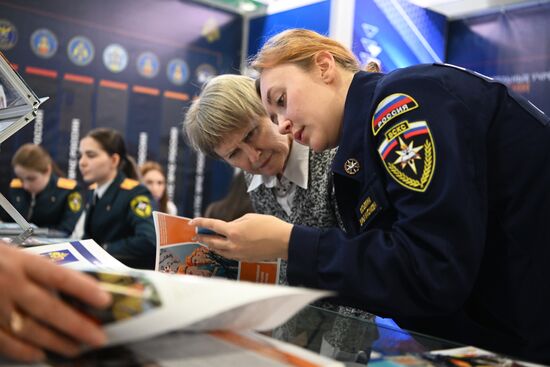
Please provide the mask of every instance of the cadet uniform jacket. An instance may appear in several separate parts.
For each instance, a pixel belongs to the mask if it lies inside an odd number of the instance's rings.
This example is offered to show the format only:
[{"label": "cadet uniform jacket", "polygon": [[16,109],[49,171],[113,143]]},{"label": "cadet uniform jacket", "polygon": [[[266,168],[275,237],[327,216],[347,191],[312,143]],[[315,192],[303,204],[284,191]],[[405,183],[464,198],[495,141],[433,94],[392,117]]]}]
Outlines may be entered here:
[{"label": "cadet uniform jacket", "polygon": [[410,67],[384,75],[360,72],[355,75],[347,95],[340,146],[332,166],[337,201],[348,235],[336,229],[323,230],[294,225],[289,244],[288,277],[290,284],[336,290],[347,301],[382,316],[394,318],[402,327],[546,363],[550,362],[550,326],[546,317],[550,308],[550,228],[547,214],[550,210],[550,119],[525,99],[516,95],[501,84],[459,68],[436,64]]},{"label": "cadet uniform jacket", "polygon": [[44,190],[37,194],[33,201],[32,195],[23,189],[22,183],[20,179],[13,179],[10,184],[10,202],[26,220],[40,227],[50,228],[62,231],[68,234],[72,232],[77,221],[81,214],[82,208],[82,198],[76,181],[51,174],[50,180]]},{"label": "cadet uniform jacket", "polygon": [[148,190],[137,181],[126,178],[124,174],[119,172],[116,177],[101,198],[94,204],[93,196],[94,190],[90,188],[87,198],[84,238],[92,238],[113,256],[130,267],[153,269],[155,260],[155,232],[152,217],[151,196]]}]

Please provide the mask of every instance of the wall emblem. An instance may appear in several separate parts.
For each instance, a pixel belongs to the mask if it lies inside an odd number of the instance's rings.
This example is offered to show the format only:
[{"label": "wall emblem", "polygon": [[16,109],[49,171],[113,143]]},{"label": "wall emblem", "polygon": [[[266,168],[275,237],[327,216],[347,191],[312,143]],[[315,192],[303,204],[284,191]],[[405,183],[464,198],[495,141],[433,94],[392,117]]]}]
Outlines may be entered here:
[{"label": "wall emblem", "polygon": [[89,64],[93,59],[95,54],[95,50],[93,45],[91,41],[87,38],[82,36],[76,36],[71,39],[67,47],[67,51],[69,59],[75,64],[79,66],[85,66]]},{"label": "wall emblem", "polygon": [[196,74],[197,80],[200,83],[204,83],[208,81],[215,76],[217,72],[216,71],[214,67],[209,64],[200,64],[196,70]]},{"label": "wall emblem", "polygon": [[183,85],[188,80],[189,76],[189,69],[186,62],[180,59],[174,59],[169,62],[167,69],[167,77],[173,84],[178,85]]},{"label": "wall emblem", "polygon": [[109,44],[103,52],[103,62],[106,68],[110,71],[114,73],[118,73],[124,70],[128,63],[128,54],[126,50],[120,45],[116,44]]},{"label": "wall emblem", "polygon": [[17,42],[18,38],[18,33],[16,27],[9,21],[5,19],[0,19],[0,49],[4,50],[8,50],[14,47]]},{"label": "wall emblem", "polygon": [[38,29],[32,33],[30,39],[30,43],[32,51],[38,56],[42,58],[51,58],[56,52],[58,48],[58,40],[54,33],[47,29],[43,28],[44,29]]},{"label": "wall emblem", "polygon": [[146,78],[153,78],[159,73],[160,63],[158,57],[154,54],[150,52],[144,52],[138,57],[137,62],[137,69],[140,75]]}]

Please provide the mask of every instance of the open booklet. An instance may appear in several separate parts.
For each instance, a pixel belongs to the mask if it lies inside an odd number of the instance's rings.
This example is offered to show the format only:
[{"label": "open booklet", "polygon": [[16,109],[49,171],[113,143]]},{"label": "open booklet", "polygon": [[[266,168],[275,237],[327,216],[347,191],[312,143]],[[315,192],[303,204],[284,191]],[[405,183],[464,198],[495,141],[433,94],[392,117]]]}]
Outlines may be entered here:
[{"label": "open booklet", "polygon": [[113,294],[113,304],[106,310],[91,309],[73,300],[69,300],[105,326],[110,345],[130,342],[147,338],[174,330],[202,331],[223,330],[239,331],[244,330],[270,330],[286,321],[304,306],[322,297],[329,296],[329,292],[300,288],[232,281],[227,279],[176,275],[128,268],[110,255],[92,240],[84,240],[27,248],[26,250],[49,258],[58,263],[87,272],[99,280],[102,286]]},{"label": "open booklet", "polygon": [[189,225],[190,218],[171,215],[154,211],[153,215],[157,240],[156,265],[155,270],[166,273],[175,273],[197,275],[208,277],[220,277],[260,283],[277,284],[280,276],[280,260],[275,262],[238,262],[224,258],[210,251],[203,245],[192,240],[194,236],[204,230],[194,226]]}]

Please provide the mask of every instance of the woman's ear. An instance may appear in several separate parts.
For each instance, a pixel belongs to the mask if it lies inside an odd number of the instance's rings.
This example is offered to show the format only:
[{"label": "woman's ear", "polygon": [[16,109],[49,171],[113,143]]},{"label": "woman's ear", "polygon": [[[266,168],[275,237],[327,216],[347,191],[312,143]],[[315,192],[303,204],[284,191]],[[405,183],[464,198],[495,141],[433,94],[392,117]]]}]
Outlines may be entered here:
[{"label": "woman's ear", "polygon": [[118,153],[114,153],[110,158],[112,163],[115,168],[118,168],[120,163],[121,158],[119,154]]},{"label": "woman's ear", "polygon": [[314,61],[320,73],[321,78],[326,84],[330,83],[334,80],[336,69],[336,64],[335,60],[333,56],[330,52],[326,51],[319,51],[314,57]]}]

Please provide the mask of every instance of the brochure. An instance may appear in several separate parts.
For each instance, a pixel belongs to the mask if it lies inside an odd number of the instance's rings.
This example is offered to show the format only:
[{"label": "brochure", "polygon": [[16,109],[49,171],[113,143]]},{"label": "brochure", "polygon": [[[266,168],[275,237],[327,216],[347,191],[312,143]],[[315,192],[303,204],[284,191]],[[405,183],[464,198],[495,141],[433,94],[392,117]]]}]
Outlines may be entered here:
[{"label": "brochure", "polygon": [[113,304],[106,310],[93,309],[67,297],[67,300],[88,314],[99,323],[105,325],[110,346],[145,339],[171,331],[179,330],[192,331],[209,331],[218,330],[235,331],[254,330],[263,331],[270,330],[285,322],[303,307],[319,298],[330,296],[330,292],[283,286],[240,282],[224,279],[162,273],[128,268],[113,258],[91,239],[29,248],[25,250],[49,257],[52,261],[84,271],[97,278],[102,287],[113,294]]},{"label": "brochure", "polygon": [[220,277],[258,283],[277,284],[279,279],[280,271],[280,260],[276,262],[238,262],[224,258],[211,251],[205,246],[192,240],[196,234],[201,232],[206,233],[204,229],[189,225],[190,218],[171,215],[155,211],[153,215],[157,241],[156,264],[155,270],[165,273],[173,273],[195,275],[210,277]]}]

